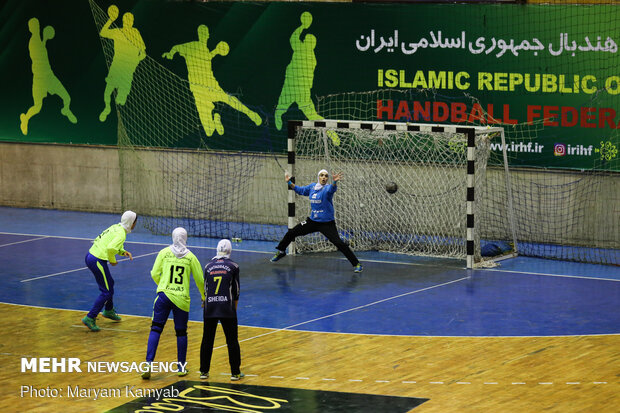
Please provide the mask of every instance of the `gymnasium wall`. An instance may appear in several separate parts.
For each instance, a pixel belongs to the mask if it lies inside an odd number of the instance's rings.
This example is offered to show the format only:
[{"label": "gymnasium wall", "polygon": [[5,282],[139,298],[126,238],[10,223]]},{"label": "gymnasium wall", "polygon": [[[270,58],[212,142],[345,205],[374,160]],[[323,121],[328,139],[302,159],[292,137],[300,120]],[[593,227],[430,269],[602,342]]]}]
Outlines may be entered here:
[{"label": "gymnasium wall", "polygon": [[[0,198],[4,206],[60,209],[99,212],[122,212],[120,174],[117,148],[111,146],[17,143],[0,142]],[[618,191],[618,180],[616,175],[599,176],[596,180],[596,202],[588,202],[584,210],[580,192],[571,191],[556,199],[557,205],[550,205],[548,194],[544,189],[550,172],[527,169],[517,169],[512,172],[512,180],[516,191],[538,186],[542,189],[538,194],[531,192],[533,199],[527,199],[528,204],[541,205],[539,214],[526,213],[517,206],[517,222],[520,233],[533,232],[527,236],[533,241],[545,242],[544,234],[550,233],[547,226],[565,226],[564,242],[578,244],[589,243],[609,248],[617,248],[617,235],[620,231],[620,223],[617,219]],[[287,195],[280,170],[273,158],[265,158],[257,168],[259,172],[251,178],[248,186],[258,188],[239,203],[240,214],[245,215],[248,222],[285,224],[287,217]],[[579,172],[553,173],[555,187],[570,187],[582,179]],[[169,210],[175,201],[166,196],[160,199],[160,207]],[[487,172],[488,178],[496,181],[502,179],[496,170],[492,169]],[[171,152],[169,157],[188,156],[184,153]],[[578,218],[582,224],[574,227],[568,224]],[[157,187],[162,182],[152,182],[150,186]],[[283,156],[279,161],[283,165],[287,162]],[[198,156],[211,156],[205,152]],[[261,197],[260,202],[252,197]],[[265,208],[254,208],[260,204]]]},{"label": "gymnasium wall", "polygon": [[117,148],[112,146],[99,146],[0,142],[0,198],[4,206],[59,209],[100,212],[121,212],[121,201],[119,165]]},{"label": "gymnasium wall", "polygon": [[[122,212],[120,171],[119,164],[119,152],[116,147],[110,146],[0,142],[0,193],[1,205],[15,207],[44,208],[98,212]],[[260,189],[246,195],[244,201],[238,205],[240,214],[245,215],[254,222],[265,223],[282,223],[286,221],[287,213],[286,190],[278,191],[273,189],[284,188],[282,171],[272,157],[261,162],[258,168],[259,172],[254,176],[248,177],[251,181],[248,186]],[[172,151],[168,156],[171,162],[177,162],[179,157],[193,156],[204,158],[202,162],[209,163],[210,153],[202,151],[198,153]],[[156,204],[163,210],[171,210],[176,201],[168,194],[158,198]],[[160,189],[162,193],[166,193],[162,180],[154,180],[144,185]],[[180,173],[178,185],[195,178],[191,175]],[[160,151],[141,150],[144,157],[158,157]],[[255,209],[256,204],[269,205],[269,208]],[[286,165],[286,158],[281,156],[279,161],[282,165]],[[161,170],[151,174],[155,176],[163,174]],[[157,211],[145,211],[145,213],[157,214]],[[257,202],[256,197],[261,197],[261,203]]]}]

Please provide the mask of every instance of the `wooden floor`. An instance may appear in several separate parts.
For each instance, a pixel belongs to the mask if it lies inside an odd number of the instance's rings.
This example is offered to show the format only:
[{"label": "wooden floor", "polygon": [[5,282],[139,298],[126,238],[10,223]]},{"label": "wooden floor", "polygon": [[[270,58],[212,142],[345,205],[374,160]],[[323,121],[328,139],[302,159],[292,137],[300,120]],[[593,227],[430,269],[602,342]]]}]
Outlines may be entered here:
[{"label": "wooden floor", "polygon": [[[419,412],[616,412],[620,403],[620,336],[476,338],[379,336],[270,330],[259,328],[240,327],[243,371],[247,376],[242,383],[255,385],[424,398],[430,399],[413,411]],[[0,382],[0,411],[59,412],[96,412],[105,411],[130,401],[133,397],[73,398],[66,396],[66,386],[80,386],[84,388],[161,388],[181,380],[174,374],[154,374],[149,382],[132,373],[20,373],[22,357],[78,357],[83,361],[143,361],[150,324],[149,318],[126,316],[120,324],[100,318],[101,332],[91,333],[81,323],[82,312],[0,304],[0,328],[2,332]],[[229,368],[222,330],[217,334],[210,382],[229,383]],[[183,379],[198,380],[199,346],[202,334],[202,323],[190,322],[188,360],[191,374]],[[156,360],[176,361],[176,339],[170,322],[161,338]],[[63,398],[19,396],[23,385],[39,389],[56,388],[65,394]]]}]

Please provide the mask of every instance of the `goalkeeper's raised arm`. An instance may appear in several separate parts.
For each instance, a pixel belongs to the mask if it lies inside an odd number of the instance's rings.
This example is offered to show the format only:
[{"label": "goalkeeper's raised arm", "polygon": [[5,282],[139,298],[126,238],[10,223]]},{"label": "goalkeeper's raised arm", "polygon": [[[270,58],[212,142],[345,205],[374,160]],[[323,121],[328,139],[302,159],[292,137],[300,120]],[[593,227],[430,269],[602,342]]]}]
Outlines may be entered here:
[{"label": "goalkeeper's raised arm", "polygon": [[295,187],[295,185],[293,181],[292,182],[292,177],[287,173],[285,173],[285,179],[287,183],[288,186],[292,189],[296,188]]},{"label": "goalkeeper's raised arm", "polygon": [[301,236],[316,232],[320,232],[343,253],[353,266],[355,272],[362,272],[362,267],[358,259],[348,245],[340,238],[335,222],[335,216],[333,202],[333,196],[337,189],[337,182],[342,179],[342,173],[337,173],[333,175],[333,184],[328,184],[329,172],[323,168],[318,174],[318,181],[305,186],[298,186],[293,183],[289,174],[285,172],[285,177],[287,184],[296,194],[310,197],[311,212],[310,217],[300,223],[293,228],[288,230],[276,248],[277,250],[271,261],[275,262],[286,256],[286,248],[297,236]]}]

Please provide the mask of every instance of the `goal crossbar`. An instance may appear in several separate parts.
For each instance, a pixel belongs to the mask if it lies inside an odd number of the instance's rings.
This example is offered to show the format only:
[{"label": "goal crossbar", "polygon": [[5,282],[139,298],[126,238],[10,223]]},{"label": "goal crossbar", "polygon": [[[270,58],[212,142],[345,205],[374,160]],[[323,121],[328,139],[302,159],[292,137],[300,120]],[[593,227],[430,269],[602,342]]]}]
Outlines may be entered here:
[{"label": "goal crossbar", "polygon": [[337,129],[359,129],[372,130],[425,132],[467,133],[472,130],[474,134],[504,133],[504,128],[500,127],[478,126],[473,126],[446,124],[410,123],[402,122],[380,122],[335,120],[326,119],[318,121],[311,121],[307,120],[301,121],[290,121],[290,124],[294,127]]}]

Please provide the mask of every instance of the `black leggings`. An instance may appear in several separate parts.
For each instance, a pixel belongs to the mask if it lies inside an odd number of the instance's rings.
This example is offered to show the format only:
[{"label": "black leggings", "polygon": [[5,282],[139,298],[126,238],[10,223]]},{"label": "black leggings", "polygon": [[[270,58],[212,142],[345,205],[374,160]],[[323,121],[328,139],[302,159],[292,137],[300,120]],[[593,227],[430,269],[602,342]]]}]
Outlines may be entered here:
[{"label": "black leggings", "polygon": [[331,243],[335,245],[340,252],[343,253],[353,266],[359,265],[359,261],[351,249],[339,236],[335,221],[325,222],[317,222],[308,218],[304,221],[303,221],[287,232],[276,248],[280,251],[285,251],[288,246],[296,237],[305,235],[316,232],[319,232],[325,236]]},{"label": "black leggings", "polygon": [[221,323],[225,336],[228,349],[229,362],[232,375],[240,374],[240,366],[241,362],[240,347],[238,340],[238,323],[237,318],[204,318],[203,333],[200,352],[200,372],[209,372],[211,363],[214,343],[218,322]]}]

